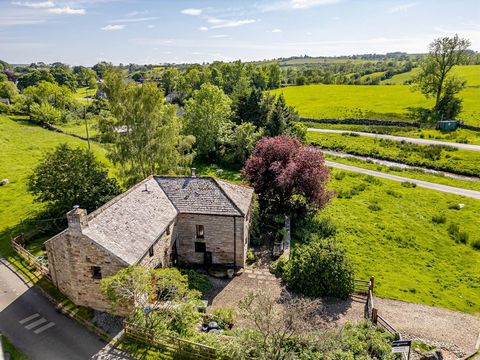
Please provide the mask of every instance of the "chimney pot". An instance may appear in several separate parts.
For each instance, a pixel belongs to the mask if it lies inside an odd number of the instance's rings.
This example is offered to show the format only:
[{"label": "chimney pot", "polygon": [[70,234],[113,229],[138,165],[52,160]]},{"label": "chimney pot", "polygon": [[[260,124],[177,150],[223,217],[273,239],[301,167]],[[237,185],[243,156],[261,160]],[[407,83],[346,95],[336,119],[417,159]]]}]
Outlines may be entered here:
[{"label": "chimney pot", "polygon": [[87,212],[85,209],[81,209],[78,205],[75,205],[72,210],[67,213],[68,228],[71,234],[75,234],[77,235],[81,234],[83,229],[88,226]]}]

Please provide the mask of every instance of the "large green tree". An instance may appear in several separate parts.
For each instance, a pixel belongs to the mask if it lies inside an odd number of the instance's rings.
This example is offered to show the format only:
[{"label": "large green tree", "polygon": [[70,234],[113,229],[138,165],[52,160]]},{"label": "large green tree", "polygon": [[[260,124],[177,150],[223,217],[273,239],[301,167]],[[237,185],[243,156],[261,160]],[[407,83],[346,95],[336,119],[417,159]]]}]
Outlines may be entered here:
[{"label": "large green tree", "polygon": [[54,213],[60,215],[65,213],[71,209],[73,205],[77,205],[90,211],[94,210],[119,193],[120,189],[116,180],[108,177],[108,172],[104,165],[97,161],[92,152],[78,148],[71,148],[66,144],[61,144],[53,151],[47,154],[34,170],[28,181],[28,188],[38,202],[46,203],[48,208]]},{"label": "large green tree", "polygon": [[206,83],[202,85],[199,90],[194,91],[192,98],[188,100],[185,106],[185,117],[187,125],[186,128],[187,133],[194,135],[197,141],[197,150],[200,155],[207,157],[215,152],[216,146],[226,141],[229,134],[233,126],[231,119],[231,100],[221,89],[214,85]]},{"label": "large green tree", "polygon": [[141,85],[126,83],[122,70],[115,68],[110,68],[104,74],[104,89],[107,93],[109,108],[115,120],[102,129],[109,133],[114,145],[110,155],[111,159],[122,166],[122,174],[128,183],[132,183],[153,174],[174,174],[185,173],[190,166],[194,156],[190,150],[195,140],[192,136],[182,136],[182,124],[176,114],[176,106],[166,103],[163,93],[154,83],[147,82]]},{"label": "large green tree", "polygon": [[[456,36],[439,38],[433,41],[429,47],[429,52],[420,66],[420,72],[414,81],[418,89],[427,97],[435,97],[435,105],[434,110],[441,113],[441,102],[445,96],[444,103],[446,99],[451,98],[461,90],[465,86],[465,82],[459,78],[451,75],[450,72],[454,66],[464,64],[468,61],[469,57],[467,49],[470,45],[469,40],[461,38],[457,34]],[[439,113],[440,117],[445,114]]]}]

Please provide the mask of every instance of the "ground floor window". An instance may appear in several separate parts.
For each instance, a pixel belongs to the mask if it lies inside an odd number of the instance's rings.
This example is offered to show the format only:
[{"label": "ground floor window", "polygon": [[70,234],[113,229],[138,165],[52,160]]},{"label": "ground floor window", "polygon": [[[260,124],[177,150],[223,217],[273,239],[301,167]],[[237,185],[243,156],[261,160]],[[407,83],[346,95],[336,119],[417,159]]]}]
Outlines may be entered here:
[{"label": "ground floor window", "polygon": [[101,268],[100,266],[92,266],[91,268],[92,274],[92,278],[97,279],[102,279],[102,275]]},{"label": "ground floor window", "polygon": [[195,252],[206,252],[206,244],[203,242],[195,242]]}]

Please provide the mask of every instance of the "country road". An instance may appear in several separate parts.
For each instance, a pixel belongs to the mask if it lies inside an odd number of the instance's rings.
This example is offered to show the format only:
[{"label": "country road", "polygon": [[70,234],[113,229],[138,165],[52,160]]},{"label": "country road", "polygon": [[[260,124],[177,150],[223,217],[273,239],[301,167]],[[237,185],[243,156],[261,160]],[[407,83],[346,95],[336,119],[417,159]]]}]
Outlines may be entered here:
[{"label": "country road", "polygon": [[327,166],[341,169],[349,171],[357,172],[377,177],[400,182],[408,182],[415,183],[417,186],[429,189],[453,194],[472,198],[480,200],[480,191],[478,191],[460,188],[420,180],[409,178],[399,176],[380,172],[371,170],[349,165],[339,163],[326,160],[325,162]]},{"label": "country road", "polygon": [[382,134],[371,133],[365,132],[359,132],[344,130],[328,129],[308,128],[308,131],[314,132],[327,133],[334,133],[338,134],[347,133],[353,133],[362,136],[377,138],[386,139],[396,141],[403,141],[423,145],[441,145],[454,147],[459,149],[475,151],[480,151],[480,145],[465,144],[459,143],[434,140],[407,137]]},{"label": "country road", "polygon": [[74,360],[103,359],[132,359],[129,355],[111,347],[96,335],[92,333],[75,321],[58,312],[54,306],[34,287],[24,281],[13,269],[5,259],[0,258],[0,330],[14,345],[17,349],[25,354],[30,360],[61,360],[70,359]]}]

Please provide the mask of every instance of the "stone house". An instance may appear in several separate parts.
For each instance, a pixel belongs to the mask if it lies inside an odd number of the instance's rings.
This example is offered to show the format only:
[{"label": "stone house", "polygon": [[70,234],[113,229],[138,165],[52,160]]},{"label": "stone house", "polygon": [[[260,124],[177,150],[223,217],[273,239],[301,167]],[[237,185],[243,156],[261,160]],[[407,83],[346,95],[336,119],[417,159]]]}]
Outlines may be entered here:
[{"label": "stone house", "polygon": [[244,266],[249,242],[249,231],[252,215],[252,204],[253,188],[233,184],[210,177],[185,177],[153,176],[144,180],[89,214],[83,209],[76,207],[67,214],[68,228],[45,243],[51,276],[55,285],[76,304],[90,307],[99,310],[109,310],[110,306],[100,291],[100,279],[113,275],[121,269],[130,265],[139,264],[148,268],[168,267],[173,265],[188,266],[206,266],[219,264],[237,268]]}]

